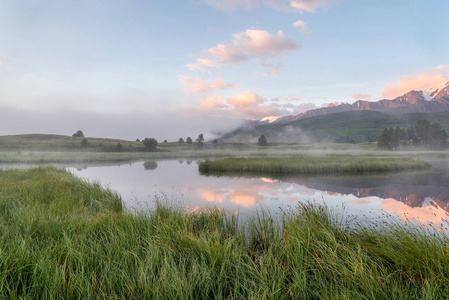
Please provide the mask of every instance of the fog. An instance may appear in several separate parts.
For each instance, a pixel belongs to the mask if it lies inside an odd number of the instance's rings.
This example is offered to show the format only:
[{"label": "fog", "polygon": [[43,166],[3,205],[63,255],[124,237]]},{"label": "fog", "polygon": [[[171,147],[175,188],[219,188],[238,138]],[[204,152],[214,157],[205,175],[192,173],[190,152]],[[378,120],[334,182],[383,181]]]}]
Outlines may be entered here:
[{"label": "fog", "polygon": [[231,118],[227,116],[210,116],[204,115],[186,116],[178,112],[144,113],[105,114],[72,110],[45,110],[45,111],[16,108],[0,107],[0,135],[27,134],[33,133],[71,135],[80,129],[88,137],[116,138],[128,140],[134,140],[149,137],[155,138],[159,141],[178,141],[181,136],[184,140],[189,136],[193,139],[197,138],[199,134],[203,133],[206,140],[214,139],[220,137],[223,133],[234,130],[243,124],[243,120]]}]

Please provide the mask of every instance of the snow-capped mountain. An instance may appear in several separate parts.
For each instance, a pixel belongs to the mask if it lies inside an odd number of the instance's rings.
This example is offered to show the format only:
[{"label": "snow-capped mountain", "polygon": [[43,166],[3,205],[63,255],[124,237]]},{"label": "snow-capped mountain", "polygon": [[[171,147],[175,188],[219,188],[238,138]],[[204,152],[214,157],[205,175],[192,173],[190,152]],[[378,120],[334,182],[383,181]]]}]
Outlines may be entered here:
[{"label": "snow-capped mountain", "polygon": [[423,113],[449,111],[449,81],[444,86],[437,88],[417,91],[413,90],[403,95],[392,100],[385,99],[375,102],[359,100],[351,104],[344,102],[331,104],[326,107],[310,110],[300,114],[292,116],[288,116],[277,119],[274,123],[285,123],[321,115],[343,112],[361,110],[368,110],[384,112],[390,114]]}]

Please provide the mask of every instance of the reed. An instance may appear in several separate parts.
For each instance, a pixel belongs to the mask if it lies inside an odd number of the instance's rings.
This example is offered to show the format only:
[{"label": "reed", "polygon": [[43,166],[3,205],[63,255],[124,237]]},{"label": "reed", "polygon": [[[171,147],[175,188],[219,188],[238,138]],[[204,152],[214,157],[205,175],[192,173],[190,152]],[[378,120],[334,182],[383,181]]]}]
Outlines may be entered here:
[{"label": "reed", "polygon": [[207,160],[199,164],[199,169],[201,173],[218,172],[264,173],[283,174],[331,174],[344,173],[349,174],[362,173],[385,172],[422,169],[429,168],[430,164],[426,162],[409,158],[376,158],[340,156],[336,157],[298,157],[278,158],[274,157],[268,158],[232,158],[232,157],[214,160]]},{"label": "reed", "polygon": [[0,172],[0,298],[48,299],[224,299],[422,299],[441,299],[449,296],[449,237],[445,234],[431,234],[421,227],[388,222],[364,226],[356,224],[323,206],[305,203],[283,214],[281,220],[273,219],[268,212],[261,211],[245,224],[239,224],[237,217],[214,208],[193,212],[176,205],[170,205],[163,199],[157,200],[154,210],[131,213],[122,208],[119,196],[97,184],[79,180],[66,171],[53,168],[41,168],[22,171],[10,170]]}]

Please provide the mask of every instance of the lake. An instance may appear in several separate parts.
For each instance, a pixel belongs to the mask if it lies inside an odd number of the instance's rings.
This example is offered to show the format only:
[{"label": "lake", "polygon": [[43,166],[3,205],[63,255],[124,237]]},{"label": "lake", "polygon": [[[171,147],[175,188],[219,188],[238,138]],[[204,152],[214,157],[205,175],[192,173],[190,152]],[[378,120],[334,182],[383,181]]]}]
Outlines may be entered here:
[{"label": "lake", "polygon": [[167,160],[163,161],[144,161],[127,164],[103,166],[67,167],[70,171],[81,178],[98,181],[103,185],[120,193],[128,210],[152,208],[156,198],[165,199],[177,205],[187,206],[194,210],[209,206],[220,208],[245,218],[258,210],[265,209],[274,216],[279,215],[282,210],[287,211],[298,203],[307,201],[324,203],[333,210],[357,217],[362,220],[372,220],[376,218],[383,218],[383,213],[397,216],[402,220],[413,219],[425,224],[435,224],[447,228],[449,217],[449,175],[447,162],[433,162],[434,167],[429,171],[421,172],[355,176],[319,176],[309,177],[299,176],[281,177],[257,176],[234,176],[229,174],[220,176],[204,176],[199,173],[197,161],[181,160]]}]

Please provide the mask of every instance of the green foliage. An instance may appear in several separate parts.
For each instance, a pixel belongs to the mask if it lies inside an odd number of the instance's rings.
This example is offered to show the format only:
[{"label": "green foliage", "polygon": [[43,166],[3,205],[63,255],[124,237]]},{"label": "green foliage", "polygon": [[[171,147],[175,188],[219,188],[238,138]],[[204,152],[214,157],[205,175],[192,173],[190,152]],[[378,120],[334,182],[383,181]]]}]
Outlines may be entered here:
[{"label": "green foliage", "polygon": [[183,137],[182,139],[181,137],[178,141],[178,143],[184,143]]},{"label": "green foliage", "polygon": [[266,146],[268,145],[267,141],[267,137],[266,139],[265,135],[262,134],[258,139],[258,144],[261,146]]},{"label": "green foliage", "polygon": [[186,142],[186,143],[191,144],[193,143],[193,141],[191,137],[187,137]]},{"label": "green foliage", "polygon": [[430,124],[429,120],[422,119],[417,122],[416,125],[408,128],[406,130],[397,126],[396,128],[390,127],[389,129],[385,128],[380,137],[378,143],[378,149],[395,150],[412,146],[433,149],[442,149],[446,147],[448,136],[447,132],[443,129],[439,123]]},{"label": "green foliage", "polygon": [[199,144],[197,145],[201,147],[203,145],[204,139],[203,134],[201,133],[196,140],[196,143]]},{"label": "green foliage", "polygon": [[149,151],[153,151],[157,149],[157,147],[158,143],[156,139],[152,138],[145,138],[143,142],[145,148]]},{"label": "green foliage", "polygon": [[52,168],[0,171],[0,213],[0,299],[304,299],[445,299],[449,294],[447,282],[449,275],[449,236],[435,230],[431,235],[424,228],[388,220],[364,226],[349,222],[341,212],[332,212],[327,207],[305,203],[283,214],[279,221],[263,211],[256,214],[245,224],[239,224],[236,216],[214,208],[191,212],[177,206],[169,206],[165,197],[157,200],[154,210],[137,213],[123,212],[119,196],[93,183],[88,183],[75,178],[68,172]]},{"label": "green foliage", "polygon": [[84,137],[81,141],[81,147],[85,148],[88,147],[89,147],[89,143],[87,139],[85,138]]},{"label": "green foliage", "polygon": [[[124,149],[121,143],[119,143],[121,142],[117,143],[116,150],[118,152],[122,152]],[[130,145],[131,147],[131,144]]]},{"label": "green foliage", "polygon": [[263,157],[265,158],[226,158],[214,160],[207,160],[199,164],[199,169],[201,173],[216,172],[233,172],[256,173],[293,174],[320,174],[359,173],[382,172],[421,169],[429,168],[430,164],[423,161],[407,158],[367,158],[345,157],[306,157],[274,158]]},{"label": "green foliage", "polygon": [[72,135],[72,137],[79,137],[83,138],[85,137],[82,131],[80,130],[77,131],[77,132]]}]

